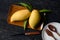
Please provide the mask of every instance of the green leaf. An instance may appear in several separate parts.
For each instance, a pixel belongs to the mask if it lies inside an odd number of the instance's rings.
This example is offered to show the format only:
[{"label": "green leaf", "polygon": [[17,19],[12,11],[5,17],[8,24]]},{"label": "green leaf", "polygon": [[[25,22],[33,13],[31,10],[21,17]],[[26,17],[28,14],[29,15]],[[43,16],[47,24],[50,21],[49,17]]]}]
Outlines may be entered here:
[{"label": "green leaf", "polygon": [[28,8],[31,12],[32,8],[33,7],[29,4],[21,2],[22,3],[18,3],[21,5]]},{"label": "green leaf", "polygon": [[38,11],[40,12],[51,12],[51,10],[43,9],[41,10]]},{"label": "green leaf", "polygon": [[25,20],[24,23],[24,30],[25,30],[27,26],[28,20]]}]

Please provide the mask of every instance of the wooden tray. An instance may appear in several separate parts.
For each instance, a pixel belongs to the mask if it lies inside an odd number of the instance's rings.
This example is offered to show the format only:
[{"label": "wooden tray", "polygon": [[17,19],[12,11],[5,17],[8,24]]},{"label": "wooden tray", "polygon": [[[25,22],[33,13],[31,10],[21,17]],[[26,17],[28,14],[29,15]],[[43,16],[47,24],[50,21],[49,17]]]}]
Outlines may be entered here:
[{"label": "wooden tray", "polygon": [[[14,22],[10,22],[10,18],[13,13],[19,10],[26,9],[28,9],[22,6],[12,4],[10,7],[8,15],[7,21],[9,24],[16,25],[22,27],[23,27],[24,23],[24,21]],[[36,29],[33,30],[41,30],[40,25],[39,23],[39,27]],[[27,27],[30,28],[31,28],[29,25],[29,23]]]}]

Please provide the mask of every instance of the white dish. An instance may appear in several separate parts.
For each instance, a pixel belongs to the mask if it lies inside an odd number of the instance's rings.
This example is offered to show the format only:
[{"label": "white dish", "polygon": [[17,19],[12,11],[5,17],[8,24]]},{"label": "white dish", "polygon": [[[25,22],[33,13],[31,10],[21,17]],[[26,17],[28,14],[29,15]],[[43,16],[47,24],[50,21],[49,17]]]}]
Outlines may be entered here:
[{"label": "white dish", "polygon": [[44,28],[42,31],[42,39],[45,40],[55,40],[55,39],[47,34],[45,30],[47,29],[51,31],[53,35],[57,40],[60,40],[60,36],[55,32],[52,31],[48,28],[48,25],[52,25],[56,28],[58,33],[60,34],[60,23],[56,22],[50,22],[52,23],[48,23]]}]

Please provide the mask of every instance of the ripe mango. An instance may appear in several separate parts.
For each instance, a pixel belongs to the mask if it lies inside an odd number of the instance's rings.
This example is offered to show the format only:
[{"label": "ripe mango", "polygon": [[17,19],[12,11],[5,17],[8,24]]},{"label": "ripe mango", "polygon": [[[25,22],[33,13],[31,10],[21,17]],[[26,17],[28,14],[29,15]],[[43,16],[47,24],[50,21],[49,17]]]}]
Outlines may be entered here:
[{"label": "ripe mango", "polygon": [[29,24],[32,29],[36,28],[35,27],[39,22],[41,18],[39,13],[38,10],[33,10],[31,13],[29,20]]},{"label": "ripe mango", "polygon": [[30,16],[30,11],[27,9],[23,9],[25,10],[19,10],[14,13],[13,14],[11,17],[11,22],[16,21],[22,21],[26,19]]}]

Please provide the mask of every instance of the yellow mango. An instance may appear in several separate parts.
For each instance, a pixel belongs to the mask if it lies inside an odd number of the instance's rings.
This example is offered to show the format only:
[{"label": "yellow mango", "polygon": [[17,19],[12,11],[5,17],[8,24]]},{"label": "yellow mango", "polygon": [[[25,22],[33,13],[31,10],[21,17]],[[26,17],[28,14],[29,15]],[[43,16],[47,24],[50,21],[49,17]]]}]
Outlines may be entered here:
[{"label": "yellow mango", "polygon": [[31,13],[29,20],[29,24],[32,29],[34,29],[34,28],[39,22],[41,18],[39,13],[38,10],[33,10]]},{"label": "yellow mango", "polygon": [[25,10],[19,10],[14,13],[13,14],[11,17],[11,22],[16,21],[22,21],[26,19],[30,16],[30,11],[27,9],[23,9]]}]

